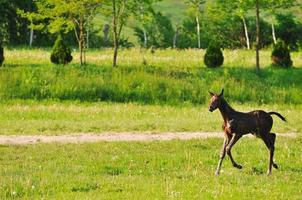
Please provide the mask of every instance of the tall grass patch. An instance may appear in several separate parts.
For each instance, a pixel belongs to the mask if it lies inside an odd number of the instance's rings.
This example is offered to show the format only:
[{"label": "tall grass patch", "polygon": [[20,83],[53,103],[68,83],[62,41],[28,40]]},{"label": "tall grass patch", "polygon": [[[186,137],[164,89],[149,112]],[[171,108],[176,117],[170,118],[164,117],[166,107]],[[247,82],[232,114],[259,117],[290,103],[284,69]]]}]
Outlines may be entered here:
[{"label": "tall grass patch", "polygon": [[[191,51],[192,57],[185,59],[182,54],[189,56],[187,51],[180,51],[170,50],[155,52],[156,56],[147,52],[146,57],[149,64],[143,65],[139,57],[144,53],[135,50],[121,51],[120,60],[121,65],[114,70],[107,62],[108,55],[96,55],[104,52],[90,52],[90,56],[95,55],[91,59],[93,63],[83,66],[74,63],[64,67],[55,66],[46,61],[39,60],[30,62],[23,56],[24,63],[8,63],[6,68],[0,68],[0,99],[35,99],[39,100],[46,99],[74,100],[89,101],[134,102],[146,104],[169,104],[173,105],[186,103],[193,104],[205,104],[208,100],[208,90],[220,91],[222,87],[226,89],[226,96],[229,101],[240,103],[251,102],[261,104],[277,103],[282,104],[298,104],[302,103],[299,93],[302,87],[302,68],[278,69],[267,67],[263,68],[259,74],[254,69],[226,61],[226,66],[219,69],[208,69],[196,62],[201,58],[195,51]],[[246,57],[246,51],[237,51],[239,57]],[[40,51],[30,53],[39,55],[46,52]],[[230,55],[231,51],[225,54]],[[24,51],[19,51],[23,55]],[[181,57],[176,59],[177,55]],[[133,55],[134,58],[128,57]]]}]

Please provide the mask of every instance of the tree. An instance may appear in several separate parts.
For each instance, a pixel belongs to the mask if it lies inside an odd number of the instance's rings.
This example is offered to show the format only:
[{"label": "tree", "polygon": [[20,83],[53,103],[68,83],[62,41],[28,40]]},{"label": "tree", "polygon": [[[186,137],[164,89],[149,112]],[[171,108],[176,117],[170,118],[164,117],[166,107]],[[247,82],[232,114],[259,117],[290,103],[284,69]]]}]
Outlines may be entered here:
[{"label": "tree", "polygon": [[221,50],[220,45],[215,42],[211,42],[206,50],[206,52],[204,58],[204,62],[207,67],[212,68],[218,67],[222,65],[224,60],[223,54]]},{"label": "tree", "polygon": [[248,28],[246,18],[248,11],[252,9],[253,3],[251,0],[220,0],[219,2],[222,6],[228,13],[231,13],[239,17],[242,21],[244,29],[244,32],[246,40],[246,48],[249,49],[250,49],[250,40],[248,32]]},{"label": "tree", "polygon": [[118,50],[120,46],[121,39],[121,35],[123,28],[127,22],[128,18],[132,15],[139,15],[140,10],[141,6],[144,6],[151,5],[152,0],[107,0],[106,5],[104,8],[104,12],[107,14],[111,15],[112,19],[113,41],[114,48],[113,59],[113,67],[117,67],[117,60]]},{"label": "tree", "polygon": [[18,9],[22,9],[28,11],[30,11],[34,9],[34,2],[31,0],[0,0],[0,37],[2,41],[2,42],[15,45],[18,44],[23,44],[27,43],[28,30],[27,25],[28,21],[25,19],[19,16],[17,12]]},{"label": "tree", "polygon": [[190,0],[186,1],[186,3],[190,11],[191,10],[194,14],[196,22],[196,29],[198,44],[198,48],[202,47],[201,46],[200,31],[200,16],[202,3],[203,5],[205,2],[205,0]]},{"label": "tree", "polygon": [[80,63],[81,65],[86,63],[85,50],[86,46],[85,33],[85,29],[92,17],[96,14],[96,10],[101,4],[101,0],[80,0],[82,1],[74,0],[37,0],[36,4],[37,6],[37,12],[20,12],[23,16],[28,18],[31,22],[31,28],[42,28],[43,26],[47,26],[48,31],[52,33],[67,33],[74,29],[75,36],[77,40],[79,48],[80,54]]},{"label": "tree", "polygon": [[[163,15],[159,12],[155,13],[154,12],[148,21],[149,22],[144,23],[144,28],[142,29],[138,27],[135,27],[135,35],[138,36],[140,44],[143,46],[147,47],[151,47],[151,46],[159,48],[167,48],[172,46],[173,44],[173,38],[174,32],[171,20],[166,16]],[[146,45],[145,35],[148,34],[148,42]]]},{"label": "tree", "polygon": [[72,57],[70,48],[68,47],[67,47],[62,38],[61,35],[59,35],[56,40],[51,53],[51,62],[55,64],[63,64],[63,65],[67,64],[72,61]]},{"label": "tree", "polygon": [[276,17],[278,24],[276,27],[276,31],[278,34],[278,38],[280,38],[289,46],[290,50],[297,50],[298,48],[298,42],[301,37],[301,33],[302,27],[301,23],[297,22],[292,14],[277,14]]},{"label": "tree", "polygon": [[148,34],[146,28],[147,30],[147,25],[150,24],[150,23],[155,12],[154,11],[151,5],[152,4],[147,5],[143,5],[143,4],[139,6],[139,17],[140,15],[138,22],[139,20],[142,25],[142,28],[136,27],[135,26],[136,31],[140,32],[140,31],[142,32],[143,40],[143,46],[146,48],[148,45]]},{"label": "tree", "polygon": [[290,56],[290,52],[285,42],[279,39],[278,40],[276,44],[275,44],[273,49],[271,59],[272,57],[272,63],[274,66],[287,67],[291,67],[292,65],[292,61]]},{"label": "tree", "polygon": [[296,0],[266,0],[265,4],[264,4],[266,11],[267,9],[271,17],[271,31],[274,44],[276,44],[277,40],[276,38],[275,27],[275,23],[274,16],[279,13],[277,12],[281,10],[279,9],[287,9],[295,5]]},{"label": "tree", "polygon": [[4,61],[4,50],[2,46],[2,42],[0,40],[0,66],[2,66],[2,64]]},{"label": "tree", "polygon": [[259,0],[256,0],[255,3],[256,19],[256,68],[259,73],[260,70],[259,56],[260,40],[260,26],[259,9]]}]

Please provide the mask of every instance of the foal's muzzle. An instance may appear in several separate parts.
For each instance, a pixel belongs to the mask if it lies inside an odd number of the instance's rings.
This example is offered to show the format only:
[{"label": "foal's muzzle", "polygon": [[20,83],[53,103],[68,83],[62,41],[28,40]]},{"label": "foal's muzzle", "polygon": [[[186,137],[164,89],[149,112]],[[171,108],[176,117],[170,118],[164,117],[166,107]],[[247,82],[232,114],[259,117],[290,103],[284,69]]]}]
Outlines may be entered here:
[{"label": "foal's muzzle", "polygon": [[210,112],[213,112],[214,111],[213,107],[210,106],[209,109]]}]

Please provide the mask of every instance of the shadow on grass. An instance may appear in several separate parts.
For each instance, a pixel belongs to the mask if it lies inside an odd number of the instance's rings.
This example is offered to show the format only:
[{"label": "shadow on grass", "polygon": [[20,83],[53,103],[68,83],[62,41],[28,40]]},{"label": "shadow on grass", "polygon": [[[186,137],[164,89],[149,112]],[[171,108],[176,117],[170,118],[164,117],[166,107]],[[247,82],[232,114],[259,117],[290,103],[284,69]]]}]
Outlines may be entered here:
[{"label": "shadow on grass", "polygon": [[302,167],[292,167],[290,166],[286,167],[287,166],[283,167],[279,170],[285,172],[290,172],[295,173],[302,174]]},{"label": "shadow on grass", "polygon": [[97,183],[93,184],[90,184],[88,183],[83,186],[80,186],[72,187],[71,191],[74,192],[87,192],[99,189],[100,187]]},{"label": "shadow on grass", "polygon": [[252,167],[251,172],[249,173],[256,175],[262,175],[266,173],[265,170],[259,167]]},{"label": "shadow on grass", "polygon": [[115,176],[119,175],[123,173],[123,170],[120,168],[119,167],[105,166],[102,171],[103,174],[112,175],[110,176]]}]

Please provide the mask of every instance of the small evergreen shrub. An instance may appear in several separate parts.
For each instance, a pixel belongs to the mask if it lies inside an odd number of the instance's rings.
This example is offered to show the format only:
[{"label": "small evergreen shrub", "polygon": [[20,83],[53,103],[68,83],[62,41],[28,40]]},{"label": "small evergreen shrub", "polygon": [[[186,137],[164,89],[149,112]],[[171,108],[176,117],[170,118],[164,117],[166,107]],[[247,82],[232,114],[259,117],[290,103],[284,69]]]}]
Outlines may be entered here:
[{"label": "small evergreen shrub", "polygon": [[285,42],[279,39],[278,40],[276,44],[275,44],[273,49],[271,58],[272,60],[272,65],[276,66],[285,67],[291,67],[292,65],[292,61],[290,57],[290,52],[287,45],[286,46]]},{"label": "small evergreen shrub", "polygon": [[0,66],[2,66],[2,64],[4,61],[4,50],[0,42]]},{"label": "small evergreen shrub", "polygon": [[224,60],[223,54],[220,48],[220,45],[212,42],[212,44],[211,42],[206,50],[206,52],[204,58],[204,62],[206,66],[211,68],[218,67],[222,65]]},{"label": "small evergreen shrub", "polygon": [[50,58],[52,63],[57,64],[63,64],[63,65],[67,64],[72,61],[71,49],[67,46],[65,45],[63,40],[61,36],[59,35],[56,40],[51,53],[51,57]]}]

